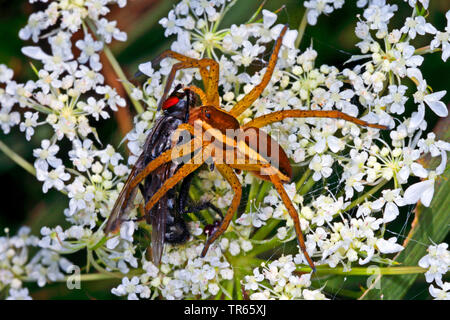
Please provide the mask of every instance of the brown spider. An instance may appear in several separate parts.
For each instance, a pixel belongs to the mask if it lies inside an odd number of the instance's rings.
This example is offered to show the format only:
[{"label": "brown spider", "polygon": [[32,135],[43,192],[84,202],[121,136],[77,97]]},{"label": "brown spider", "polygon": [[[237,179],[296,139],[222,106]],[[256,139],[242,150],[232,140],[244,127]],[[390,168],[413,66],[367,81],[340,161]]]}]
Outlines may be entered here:
[{"label": "brown spider", "polygon": [[152,161],[138,174],[130,180],[127,188],[132,191],[148,175],[163,164],[186,155],[194,154],[174,175],[168,178],[159,190],[155,192],[145,205],[146,213],[173,187],[192,172],[196,170],[206,161],[212,160],[214,165],[231,186],[234,192],[234,197],[223,220],[207,238],[202,254],[203,257],[210,246],[228,227],[240,203],[242,192],[242,188],[235,171],[247,170],[259,178],[272,182],[293,220],[300,248],[313,271],[315,266],[307,252],[297,212],[284,188],[282,183],[288,183],[292,178],[292,170],[287,156],[279,144],[260,128],[272,123],[280,121],[286,118],[304,118],[311,117],[343,119],[364,126],[381,129],[388,129],[383,125],[371,124],[338,111],[300,110],[288,110],[274,112],[254,119],[246,124],[241,126],[236,118],[252,105],[269,83],[276,64],[283,37],[287,30],[285,25],[277,39],[266,70],[260,83],[234,105],[232,109],[228,112],[220,108],[218,87],[219,79],[219,66],[217,62],[211,59],[194,59],[169,50],[162,53],[153,63],[157,63],[167,57],[173,58],[180,61],[172,66],[161,102],[165,101],[176,74],[178,70],[189,68],[199,68],[205,90],[192,86],[187,88],[200,96],[201,106],[190,109],[188,123],[181,124],[178,128],[179,132],[188,131],[191,136],[191,140],[184,144],[175,146]]}]

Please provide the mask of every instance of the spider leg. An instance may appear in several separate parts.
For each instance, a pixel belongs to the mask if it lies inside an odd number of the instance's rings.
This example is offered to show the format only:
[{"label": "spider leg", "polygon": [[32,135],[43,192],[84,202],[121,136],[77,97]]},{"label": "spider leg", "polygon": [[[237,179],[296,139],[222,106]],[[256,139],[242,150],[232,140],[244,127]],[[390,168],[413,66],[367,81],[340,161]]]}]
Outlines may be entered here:
[{"label": "spider leg", "polygon": [[232,168],[227,165],[223,164],[216,164],[216,166],[219,171],[225,178],[234,190],[234,196],[231,204],[225,216],[221,222],[218,228],[211,235],[206,241],[203,249],[201,255],[203,257],[205,256],[211,244],[221,235],[225,232],[229,225],[233,217],[239,206],[241,200],[242,192],[242,187],[239,181]]},{"label": "spider leg", "polygon": [[230,112],[233,116],[237,117],[243,113],[246,109],[250,107],[253,103],[262,93],[268,84],[271,78],[278,59],[278,55],[281,47],[283,38],[287,30],[287,26],[285,25],[276,41],[273,51],[269,60],[267,68],[265,73],[260,83],[256,86],[246,95],[234,105]]},{"label": "spider leg", "polygon": [[306,250],[306,247],[301,228],[298,214],[289,197],[283,186],[282,182],[279,176],[273,173],[273,168],[268,164],[256,164],[234,165],[233,163],[232,167],[235,168],[253,171],[261,170],[263,174],[268,174],[270,179],[281,198],[288,211],[288,212],[294,223],[294,227],[297,235],[297,239],[300,247],[308,263],[313,270],[315,270],[314,264],[312,260]]},{"label": "spider leg", "polygon": [[297,238],[300,248],[312,270],[315,271],[314,263],[307,252],[305,242],[303,236],[302,230],[301,228],[298,214],[289,197],[281,181],[277,175],[270,175],[270,178],[281,198],[288,211],[288,212],[294,223],[294,227],[297,235]]},{"label": "spider leg", "polygon": [[330,118],[341,119],[363,126],[374,128],[383,129],[387,129],[386,126],[376,124],[372,124],[367,122],[351,116],[340,111],[334,110],[329,111],[319,110],[284,110],[270,113],[256,118],[249,122],[244,125],[243,128],[251,127],[255,127],[260,128],[272,123],[281,121],[287,118]]},{"label": "spider leg", "polygon": [[130,189],[134,188],[140,183],[152,172],[161,165],[173,160],[189,154],[196,150],[198,150],[194,147],[200,143],[201,146],[201,141],[197,141],[201,139],[194,138],[189,142],[180,146],[176,146],[164,152],[159,156],[155,159],[148,163],[146,167],[131,181],[130,185]]},{"label": "spider leg", "polygon": [[[177,145],[170,149],[164,152],[159,156],[146,165],[140,172],[133,177],[130,174],[129,188],[128,186],[127,191],[123,196],[124,200],[120,208],[125,208],[133,192],[140,183],[152,172],[157,168],[163,164],[168,162],[182,157],[189,154],[198,149],[202,146],[202,142],[201,138],[195,138],[182,145]],[[192,127],[187,124],[181,124],[176,131],[178,136],[182,130],[186,130],[190,132],[195,131]],[[179,137],[175,135],[177,139]]]},{"label": "spider leg", "polygon": [[145,212],[147,212],[171,189],[179,182],[189,175],[189,174],[197,169],[204,163],[206,159],[203,155],[207,155],[211,154],[212,145],[208,145],[203,148],[187,163],[182,166],[175,174],[165,181],[165,182],[162,186],[152,197],[145,205]]},{"label": "spider leg", "polygon": [[[201,121],[201,125],[205,133],[205,138],[208,138],[210,136],[215,138],[214,142],[216,146],[216,152],[219,154],[225,152],[226,160],[215,158],[222,162],[224,161],[227,164],[233,163],[233,161],[237,161],[240,163],[244,163],[249,160],[255,163],[261,162],[262,163],[267,163],[267,160],[262,157],[256,150],[248,145],[243,138],[242,134],[245,134],[242,130],[237,133],[237,136],[228,136],[224,134],[218,129],[213,127],[205,121],[197,120]],[[226,147],[232,147],[235,154],[233,155],[228,152]],[[229,155],[233,160],[228,160]]]},{"label": "spider leg", "polygon": [[171,50],[166,50],[152,61],[152,65],[156,65],[162,60],[168,57],[178,60],[181,63],[177,63],[173,66],[168,78],[162,99],[159,101],[164,101],[172,85],[176,72],[181,69],[192,68],[199,68],[206,94],[206,100],[209,105],[219,107],[219,95],[218,91],[219,73],[219,66],[217,62],[209,58],[199,59],[191,58],[173,51]]}]

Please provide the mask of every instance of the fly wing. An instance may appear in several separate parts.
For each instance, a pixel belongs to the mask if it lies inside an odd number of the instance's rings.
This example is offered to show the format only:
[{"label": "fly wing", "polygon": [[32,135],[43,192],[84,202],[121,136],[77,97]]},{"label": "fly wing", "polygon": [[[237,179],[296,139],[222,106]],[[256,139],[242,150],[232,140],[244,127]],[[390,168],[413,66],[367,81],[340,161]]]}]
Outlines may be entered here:
[{"label": "fly wing", "polygon": [[152,255],[153,263],[157,266],[159,266],[164,248],[166,228],[166,219],[168,214],[167,197],[168,196],[164,196],[152,210],[150,214],[151,218],[152,228],[151,243]]},{"label": "fly wing", "polygon": [[[136,175],[141,171],[135,166],[134,166],[125,184],[116,200],[105,227],[105,233],[117,232],[124,218],[132,208],[137,192],[137,186],[130,191],[130,186],[131,182]],[[125,198],[128,193],[130,194],[129,198],[124,207]]]},{"label": "fly wing", "polygon": [[[149,151],[152,147],[152,142],[158,134],[164,122],[164,117],[159,117],[156,121],[144,144],[142,152],[131,171],[113,207],[105,227],[105,233],[117,232],[120,227],[121,223],[125,220],[127,215],[134,205],[134,200],[137,194],[138,188],[136,187],[130,190],[131,181],[144,169]],[[129,199],[125,205],[126,195],[129,194]]]},{"label": "fly wing", "polygon": [[[164,247],[166,230],[166,223],[167,217],[169,214],[168,200],[169,202],[168,194],[165,194],[158,202],[148,213],[147,216],[152,226],[152,255],[154,264],[158,266],[160,262]],[[163,165],[156,169],[150,178],[145,181],[145,193],[144,197],[146,202],[150,200],[154,193],[156,193],[170,176],[170,168],[175,164],[169,163]]]}]

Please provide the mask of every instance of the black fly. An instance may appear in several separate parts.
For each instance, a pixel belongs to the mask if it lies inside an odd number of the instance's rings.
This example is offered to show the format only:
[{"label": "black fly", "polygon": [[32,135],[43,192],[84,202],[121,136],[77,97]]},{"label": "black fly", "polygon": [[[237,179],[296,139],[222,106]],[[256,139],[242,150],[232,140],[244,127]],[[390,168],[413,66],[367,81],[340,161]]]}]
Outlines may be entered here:
[{"label": "black fly", "polygon": [[[144,144],[142,153],[136,162],[114,206],[106,225],[105,232],[116,231],[122,222],[127,219],[126,215],[132,207],[137,193],[137,188],[129,190],[130,182],[153,160],[167,150],[173,147],[178,141],[173,141],[172,136],[180,124],[187,123],[190,108],[195,106],[195,97],[193,92],[188,89],[182,90],[178,85],[171,95],[162,103],[163,115],[156,120],[154,125]],[[186,223],[182,215],[187,212],[196,212],[208,208],[212,209],[222,217],[220,210],[208,202],[202,203],[188,207],[188,192],[194,173],[184,179],[177,196],[175,188],[168,191],[150,211],[145,213],[145,219],[152,227],[151,243],[153,263],[159,266],[165,242],[175,244],[183,243],[189,239],[190,234]],[[139,188],[146,203],[156,191],[160,189],[164,182],[174,174],[181,165],[175,162],[168,162],[158,168],[145,178],[144,185],[140,184]],[[127,192],[131,193],[125,204]]]}]

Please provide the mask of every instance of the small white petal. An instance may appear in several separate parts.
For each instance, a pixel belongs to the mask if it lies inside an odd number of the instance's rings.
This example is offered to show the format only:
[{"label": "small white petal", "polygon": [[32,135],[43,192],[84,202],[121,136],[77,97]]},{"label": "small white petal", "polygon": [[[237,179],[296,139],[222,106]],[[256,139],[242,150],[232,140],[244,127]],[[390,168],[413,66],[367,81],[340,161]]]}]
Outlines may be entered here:
[{"label": "small white petal", "polygon": [[387,253],[385,254],[395,253],[403,250],[405,248],[404,247],[396,243],[396,238],[392,238],[388,240],[383,239],[379,239],[376,241],[376,245],[381,253]]},{"label": "small white petal", "polygon": [[396,218],[399,214],[399,210],[397,206],[393,203],[392,202],[388,202],[386,205],[383,217],[383,222],[388,223],[386,222],[390,222],[396,219]]},{"label": "small white petal", "polygon": [[406,204],[413,204],[417,203],[422,196],[427,190],[428,189],[434,189],[434,181],[432,180],[425,180],[427,181],[422,181],[414,184],[407,188],[403,196],[404,202]]},{"label": "small white petal", "polygon": [[263,22],[264,28],[268,28],[272,26],[275,22],[277,19],[277,15],[269,10],[264,9],[262,10],[263,18]]},{"label": "small white petal", "polygon": [[411,169],[414,174],[418,177],[423,178],[427,178],[428,176],[428,172],[421,164],[417,163],[412,163],[411,165]]}]

